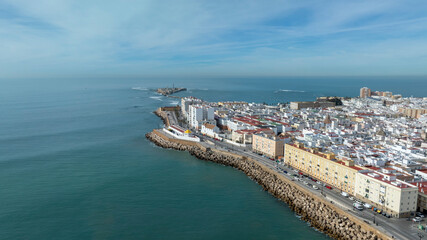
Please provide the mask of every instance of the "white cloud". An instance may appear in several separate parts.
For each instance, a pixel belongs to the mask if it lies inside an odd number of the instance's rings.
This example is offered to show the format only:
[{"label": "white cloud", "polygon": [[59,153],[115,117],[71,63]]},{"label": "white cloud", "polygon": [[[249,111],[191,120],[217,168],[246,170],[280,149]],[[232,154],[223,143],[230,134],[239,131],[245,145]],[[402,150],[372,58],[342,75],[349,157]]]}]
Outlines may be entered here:
[{"label": "white cloud", "polygon": [[[419,65],[426,63],[423,40],[426,36],[427,17],[423,15],[427,9],[422,1],[415,2],[412,6],[403,1],[271,1],[267,3],[263,1],[198,1],[194,0],[172,1],[64,1],[51,1],[47,0],[33,1],[16,0],[0,2],[0,64],[5,68],[0,77],[18,76],[23,74],[34,75],[100,74],[105,73],[159,74],[192,71],[207,73],[222,71],[232,74],[279,74],[306,75],[343,73],[350,74],[427,74]],[[288,15],[301,21],[297,24],[289,25],[280,21],[288,21]],[[297,10],[304,10],[307,14],[302,16],[294,15]],[[9,15],[2,17],[2,6]],[[366,62],[379,66],[377,70]],[[279,21],[272,26],[269,21]]]}]

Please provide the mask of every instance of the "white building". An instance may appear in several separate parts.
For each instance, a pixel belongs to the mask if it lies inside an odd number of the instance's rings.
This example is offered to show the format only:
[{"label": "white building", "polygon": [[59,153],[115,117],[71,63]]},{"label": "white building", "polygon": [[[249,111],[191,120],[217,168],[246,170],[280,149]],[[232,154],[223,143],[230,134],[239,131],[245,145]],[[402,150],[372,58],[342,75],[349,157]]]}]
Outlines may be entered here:
[{"label": "white building", "polygon": [[188,117],[188,113],[190,105],[195,104],[202,104],[202,101],[203,100],[192,97],[186,97],[181,99],[181,109],[182,115],[186,118]]},{"label": "white building", "polygon": [[216,126],[212,124],[206,123],[202,125],[201,129],[201,133],[213,138],[217,136],[215,135],[219,132],[219,128]]},{"label": "white building", "polygon": [[214,114],[215,109],[213,107],[205,105],[190,105],[189,108],[188,114],[188,118],[187,118],[190,125],[190,127],[194,128],[199,129],[204,122],[213,123],[215,123]]}]

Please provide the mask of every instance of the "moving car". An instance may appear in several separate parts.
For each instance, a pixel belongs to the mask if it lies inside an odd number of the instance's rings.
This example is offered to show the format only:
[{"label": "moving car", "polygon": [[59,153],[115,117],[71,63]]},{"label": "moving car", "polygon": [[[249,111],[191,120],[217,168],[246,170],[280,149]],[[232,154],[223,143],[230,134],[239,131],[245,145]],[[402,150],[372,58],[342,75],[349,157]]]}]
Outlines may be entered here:
[{"label": "moving car", "polygon": [[288,172],[285,170],[283,170],[283,173],[287,174]]},{"label": "moving car", "polygon": [[325,187],[328,189],[332,190],[332,187],[327,185]]},{"label": "moving car", "polygon": [[362,211],[364,209],[362,205],[357,203],[354,203],[353,205],[354,209],[356,209],[360,211]]},{"label": "moving car", "polygon": [[303,184],[307,185],[309,184],[305,181],[303,181]]},{"label": "moving car", "polygon": [[319,188],[317,186],[313,185],[312,187],[313,189],[318,190]]},{"label": "moving car", "polygon": [[349,199],[353,201],[355,200],[353,196],[350,196]]},{"label": "moving car", "polygon": [[368,204],[369,203],[364,203],[363,206],[368,209],[372,208],[372,205]]},{"label": "moving car", "polygon": [[342,192],[341,195],[345,197],[348,197],[350,195],[348,193],[344,192]]},{"label": "moving car", "polygon": [[411,220],[414,222],[421,222],[422,220],[422,218],[420,217],[416,217]]}]

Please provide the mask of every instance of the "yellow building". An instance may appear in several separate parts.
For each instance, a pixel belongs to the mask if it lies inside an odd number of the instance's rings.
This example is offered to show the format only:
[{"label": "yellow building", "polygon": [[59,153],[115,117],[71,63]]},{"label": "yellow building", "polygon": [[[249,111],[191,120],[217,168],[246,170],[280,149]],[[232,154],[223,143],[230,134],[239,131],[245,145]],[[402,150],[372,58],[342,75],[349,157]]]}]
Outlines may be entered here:
[{"label": "yellow building", "polygon": [[353,160],[336,160],[334,154],[330,153],[322,153],[314,148],[307,148],[301,143],[297,143],[295,144],[285,144],[284,157],[285,164],[288,164],[293,167],[314,178],[326,183],[352,195],[355,195],[355,187],[356,173],[363,169],[355,166]]},{"label": "yellow building", "polygon": [[283,156],[284,150],[284,142],[279,138],[274,135],[264,134],[254,134],[252,138],[252,148],[253,152],[259,153],[271,158],[276,159],[279,157]]},{"label": "yellow building", "polygon": [[395,217],[408,217],[415,212],[417,207],[418,189],[416,186],[397,179],[394,174],[387,174],[375,171],[370,171],[368,172],[360,172],[357,174],[356,185],[356,197],[371,204],[376,207]]}]

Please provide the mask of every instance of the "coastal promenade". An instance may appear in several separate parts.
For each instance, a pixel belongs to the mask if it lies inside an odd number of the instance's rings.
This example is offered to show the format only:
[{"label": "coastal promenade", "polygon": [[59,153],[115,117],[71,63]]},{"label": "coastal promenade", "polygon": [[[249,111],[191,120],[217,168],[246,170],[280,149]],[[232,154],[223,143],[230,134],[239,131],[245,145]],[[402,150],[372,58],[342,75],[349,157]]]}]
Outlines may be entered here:
[{"label": "coastal promenade", "polygon": [[[295,181],[293,176],[284,173],[284,171],[291,172],[296,170],[277,163],[257,154],[246,148],[235,146],[226,142],[216,141],[211,138],[195,133],[201,139],[201,143],[195,143],[174,139],[168,135],[163,133],[163,130],[153,130],[153,132],[147,134],[147,138],[159,146],[166,148],[188,151],[193,155],[201,159],[217,162],[225,165],[232,166],[244,172],[250,177],[256,181],[274,196],[286,202],[297,214],[301,215],[303,220],[310,222],[312,226],[318,229],[332,237],[338,239],[352,239],[344,237],[338,233],[343,231],[338,225],[337,230],[325,229],[323,225],[318,223],[319,217],[328,212],[328,216],[326,222],[330,225],[331,218],[329,214],[338,214],[347,218],[344,222],[350,222],[356,226],[356,232],[363,230],[368,233],[372,233],[373,239],[418,239],[418,233],[421,233],[412,222],[405,219],[388,219],[369,210],[360,211],[354,210],[352,206],[353,202],[347,198],[343,197],[339,191],[322,188],[322,191],[313,189],[314,181],[307,185],[308,178],[300,181]],[[305,212],[301,210],[305,207],[295,207],[295,199],[291,200],[287,197],[277,192],[277,188],[281,189],[284,187],[303,192],[302,198],[307,198],[305,202],[321,202],[333,210],[317,212],[315,216],[311,216],[306,213],[311,211],[309,210]],[[253,176],[251,171],[247,169],[243,169],[231,162],[220,162],[216,159],[221,155],[232,156],[235,162],[243,161],[250,161],[260,168],[264,171],[277,177],[281,182],[277,183],[280,187],[271,184],[271,182],[259,181],[257,176]],[[173,114],[173,109],[160,108],[155,113],[167,124],[171,122],[176,122],[177,115]],[[212,160],[212,153],[206,156],[207,152],[212,152],[216,154]],[[371,239],[358,237],[353,239]],[[316,205],[313,209],[320,209]]]},{"label": "coastal promenade", "polygon": [[[201,136],[202,142],[198,143],[176,139],[167,135],[160,129],[156,129],[151,132],[146,134],[146,137],[155,144],[161,147],[184,151],[188,151],[192,155],[200,159],[211,161],[228,166],[231,166],[242,171],[259,184],[267,191],[277,198],[287,203],[291,209],[301,216],[301,219],[308,222],[315,228],[335,239],[392,239],[392,235],[386,231],[375,227],[368,222],[361,219],[352,214],[315,192],[311,191],[297,182],[292,181],[289,177],[284,175],[282,170],[279,170],[279,166],[269,159],[263,158],[248,150],[217,141],[205,141],[205,137]],[[164,109],[158,109],[155,113],[162,119],[165,124],[169,124],[172,116],[168,110]],[[412,239],[403,236],[398,239]]]},{"label": "coastal promenade", "polygon": [[215,147],[207,143],[197,143],[185,141],[168,137],[160,130],[156,129],[146,135],[149,140],[159,146],[188,152],[199,159],[211,161],[228,166],[231,166],[242,171],[251,178],[258,183],[267,191],[277,198],[287,203],[291,209],[301,216],[301,219],[308,222],[314,227],[335,239],[391,239],[391,236],[386,234],[348,213],[327,200],[322,198],[277,172],[274,166],[269,166],[249,157],[243,156],[240,154]]}]

